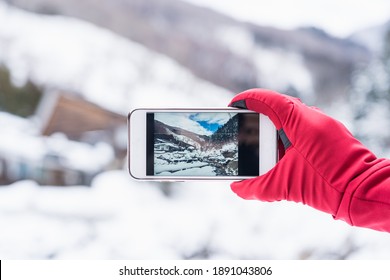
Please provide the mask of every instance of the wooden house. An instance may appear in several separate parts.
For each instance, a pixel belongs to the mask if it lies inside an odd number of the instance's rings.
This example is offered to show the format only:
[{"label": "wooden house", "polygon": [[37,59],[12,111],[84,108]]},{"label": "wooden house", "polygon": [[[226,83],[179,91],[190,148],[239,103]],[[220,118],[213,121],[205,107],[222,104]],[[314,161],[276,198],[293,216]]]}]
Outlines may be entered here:
[{"label": "wooden house", "polygon": [[[126,116],[110,111],[75,94],[60,91],[45,93],[39,103],[35,116],[41,132],[42,136],[50,136],[56,133],[66,135],[65,141],[71,140],[73,147],[77,146],[78,150],[89,151],[84,156],[93,158],[100,151],[95,144],[104,142],[111,146],[115,157],[109,156],[97,165],[88,167],[68,163],[66,151],[48,148],[46,153],[34,158],[29,157],[17,150],[8,151],[0,156],[0,185],[6,185],[19,180],[27,179],[36,181],[39,185],[56,185],[60,186],[73,185],[89,185],[96,174],[106,170],[123,168],[126,156],[127,142],[127,123]],[[26,134],[26,137],[45,143],[45,139],[35,135]],[[86,149],[89,144],[91,148]]]},{"label": "wooden house", "polygon": [[[123,168],[127,147],[127,123],[126,116],[117,113],[104,108],[83,98],[79,95],[62,91],[55,92],[47,92],[42,97],[35,114],[40,123],[41,133],[44,136],[49,136],[55,133],[62,133],[70,140],[87,143],[92,145],[101,142],[108,143],[113,149],[115,153],[115,159],[104,169],[116,169]],[[83,184],[88,185],[92,179],[97,174],[89,174],[84,171],[72,169],[61,165],[61,160],[54,155],[47,155],[46,159],[42,163],[41,178],[37,180],[44,184],[66,185]]]},{"label": "wooden house", "polygon": [[[103,140],[111,142],[114,146],[118,146],[114,139],[116,130],[126,128],[126,116],[117,113],[106,109],[83,98],[75,94],[64,92],[51,92],[44,95],[37,109],[36,114],[41,122],[41,130],[42,134],[48,136],[56,132],[60,132],[66,135],[69,139],[79,141],[88,142],[101,141]],[[121,149],[126,147],[115,147]]]}]

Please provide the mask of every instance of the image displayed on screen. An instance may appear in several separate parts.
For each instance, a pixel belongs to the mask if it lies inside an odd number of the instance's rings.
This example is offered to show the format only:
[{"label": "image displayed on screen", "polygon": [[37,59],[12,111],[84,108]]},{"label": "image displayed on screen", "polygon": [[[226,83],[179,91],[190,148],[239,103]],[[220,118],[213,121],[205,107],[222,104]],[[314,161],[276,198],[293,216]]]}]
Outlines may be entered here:
[{"label": "image displayed on screen", "polygon": [[147,175],[162,176],[257,176],[259,172],[259,119],[258,114],[253,113],[201,112],[203,113],[161,112],[157,113],[148,113],[147,118]]}]

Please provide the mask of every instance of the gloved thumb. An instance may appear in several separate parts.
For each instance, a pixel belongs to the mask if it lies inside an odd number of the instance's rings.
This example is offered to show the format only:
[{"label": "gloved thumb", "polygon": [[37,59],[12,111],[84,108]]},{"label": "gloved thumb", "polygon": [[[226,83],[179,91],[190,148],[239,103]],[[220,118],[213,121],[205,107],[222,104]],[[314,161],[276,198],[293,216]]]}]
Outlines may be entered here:
[{"label": "gloved thumb", "polygon": [[[264,174],[255,178],[249,179],[239,182],[234,182],[231,184],[231,188],[236,194],[242,198],[247,199],[259,200],[268,202],[286,200],[298,202],[305,204],[309,203],[313,206],[312,200],[321,199],[321,195],[318,196],[312,192],[318,191],[315,187],[311,188],[313,186],[321,187],[324,183],[322,177],[317,174],[303,159],[301,155],[293,146],[276,165],[271,170]],[[305,185],[311,186],[310,187],[305,189]]]},{"label": "gloved thumb", "polygon": [[278,201],[286,199],[287,195],[285,191],[284,184],[274,184],[279,180],[275,180],[275,175],[281,167],[280,161],[274,168],[265,174],[251,179],[247,179],[242,181],[238,181],[231,183],[231,190],[235,193],[240,197],[244,199],[251,200],[258,200],[270,202],[274,201]]}]

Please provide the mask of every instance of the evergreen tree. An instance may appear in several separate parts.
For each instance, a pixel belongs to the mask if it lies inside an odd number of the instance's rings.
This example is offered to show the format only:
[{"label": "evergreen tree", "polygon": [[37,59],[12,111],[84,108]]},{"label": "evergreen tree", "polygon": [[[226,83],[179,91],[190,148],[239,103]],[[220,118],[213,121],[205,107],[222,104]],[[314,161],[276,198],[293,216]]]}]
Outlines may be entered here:
[{"label": "evergreen tree", "polygon": [[367,68],[357,74],[353,82],[353,86],[351,94],[350,104],[354,115],[354,133],[358,138],[372,149],[379,154],[389,153],[390,147],[390,57],[390,28],[386,33],[384,38],[382,52],[370,64]]},{"label": "evergreen tree", "polygon": [[5,111],[17,115],[24,117],[28,117],[34,113],[40,99],[42,92],[40,88],[30,81],[29,81],[24,85],[20,87],[14,85],[11,80],[11,76],[9,70],[3,66],[0,65],[0,111]]},{"label": "evergreen tree", "polygon": [[384,69],[387,79],[387,87],[386,91],[387,99],[390,100],[390,26],[386,33],[384,41],[383,53],[382,58]]}]

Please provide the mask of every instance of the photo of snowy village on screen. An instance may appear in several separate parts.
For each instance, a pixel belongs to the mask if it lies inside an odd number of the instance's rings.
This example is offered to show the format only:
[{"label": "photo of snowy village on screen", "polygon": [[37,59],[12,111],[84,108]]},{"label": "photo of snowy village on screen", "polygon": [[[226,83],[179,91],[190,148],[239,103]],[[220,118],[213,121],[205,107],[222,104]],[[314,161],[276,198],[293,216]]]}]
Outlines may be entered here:
[{"label": "photo of snowy village on screen", "polygon": [[211,113],[207,112],[201,113],[164,113],[154,113],[154,134],[153,143],[154,147],[153,152],[154,167],[153,174],[159,176],[238,176],[238,114],[222,112],[218,113]]}]

